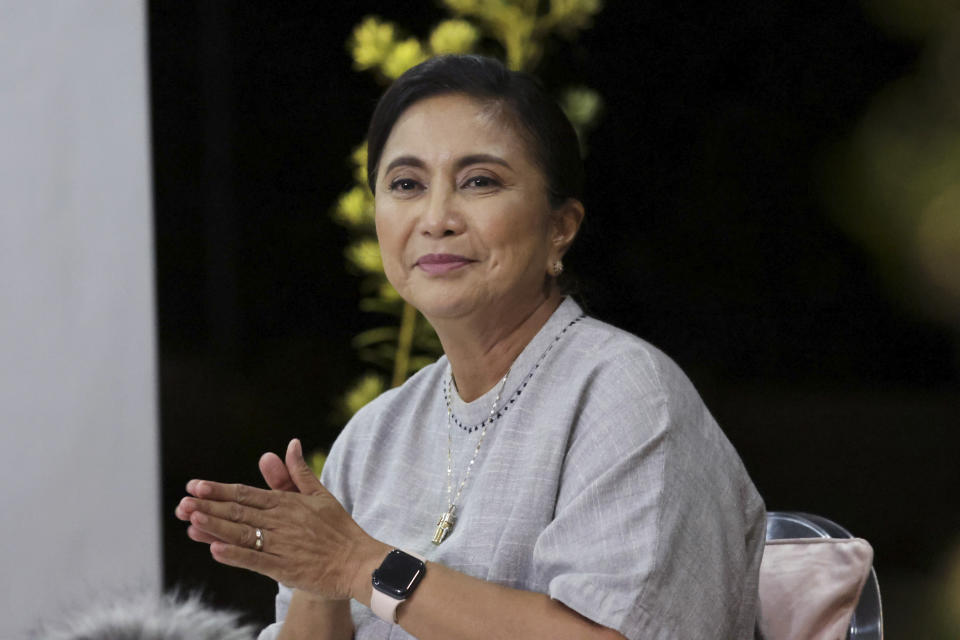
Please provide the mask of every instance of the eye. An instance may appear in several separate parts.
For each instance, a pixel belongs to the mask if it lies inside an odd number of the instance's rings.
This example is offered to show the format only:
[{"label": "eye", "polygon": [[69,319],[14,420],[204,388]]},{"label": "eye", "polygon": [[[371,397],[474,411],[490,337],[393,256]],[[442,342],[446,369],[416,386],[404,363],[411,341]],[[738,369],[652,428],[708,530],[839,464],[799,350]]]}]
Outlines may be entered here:
[{"label": "eye", "polygon": [[489,190],[500,186],[500,182],[492,177],[484,175],[476,175],[468,178],[462,185],[466,188],[470,188],[480,190]]},{"label": "eye", "polygon": [[412,193],[421,187],[419,182],[410,178],[398,178],[389,183],[388,190],[403,193]]}]

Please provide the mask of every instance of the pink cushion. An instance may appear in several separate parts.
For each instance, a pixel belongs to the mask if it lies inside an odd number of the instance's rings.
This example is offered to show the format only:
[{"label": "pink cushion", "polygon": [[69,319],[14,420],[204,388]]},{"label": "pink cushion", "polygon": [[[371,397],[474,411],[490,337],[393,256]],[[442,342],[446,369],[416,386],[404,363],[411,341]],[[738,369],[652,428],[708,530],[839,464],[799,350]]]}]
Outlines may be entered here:
[{"label": "pink cushion", "polygon": [[762,559],[759,584],[761,632],[766,640],[842,640],[846,637],[852,615],[861,591],[872,565],[873,551],[869,543],[860,538],[844,539],[804,538],[797,539],[767,540]]}]

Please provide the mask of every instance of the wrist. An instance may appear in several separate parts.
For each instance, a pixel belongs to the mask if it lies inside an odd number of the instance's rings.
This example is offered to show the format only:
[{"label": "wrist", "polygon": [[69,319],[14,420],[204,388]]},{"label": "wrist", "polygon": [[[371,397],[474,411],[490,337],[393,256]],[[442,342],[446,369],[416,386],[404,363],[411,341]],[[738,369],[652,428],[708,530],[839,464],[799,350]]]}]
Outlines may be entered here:
[{"label": "wrist", "polygon": [[315,604],[319,604],[338,601],[338,599],[328,597],[315,592],[301,589],[294,589],[292,597],[304,602]]},{"label": "wrist", "polygon": [[370,607],[374,614],[381,619],[392,624],[398,623],[398,607],[412,596],[426,573],[425,558],[418,554],[397,549],[393,549],[373,573]]},{"label": "wrist", "polygon": [[380,565],[386,556],[394,548],[370,538],[369,544],[365,545],[355,553],[353,573],[350,585],[350,597],[365,605],[369,606],[372,588],[372,574]]}]

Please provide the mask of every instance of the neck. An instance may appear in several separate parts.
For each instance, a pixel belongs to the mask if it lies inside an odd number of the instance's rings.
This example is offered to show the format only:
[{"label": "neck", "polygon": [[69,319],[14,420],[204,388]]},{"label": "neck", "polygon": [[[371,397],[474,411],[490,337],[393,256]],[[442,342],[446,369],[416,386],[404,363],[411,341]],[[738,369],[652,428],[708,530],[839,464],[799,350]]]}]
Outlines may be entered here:
[{"label": "neck", "polygon": [[439,337],[451,367],[459,395],[464,401],[469,402],[478,398],[491,389],[509,370],[513,362],[544,325],[562,301],[559,291],[552,289],[534,303],[516,311],[511,309],[498,313],[486,313],[480,318],[462,318],[431,321]]}]

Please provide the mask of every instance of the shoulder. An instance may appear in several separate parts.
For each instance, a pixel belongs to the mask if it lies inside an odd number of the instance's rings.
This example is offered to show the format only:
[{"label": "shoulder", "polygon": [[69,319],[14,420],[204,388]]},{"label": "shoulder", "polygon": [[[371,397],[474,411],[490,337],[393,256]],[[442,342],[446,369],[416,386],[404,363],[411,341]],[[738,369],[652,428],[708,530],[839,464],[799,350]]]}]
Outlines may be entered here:
[{"label": "shoulder", "polygon": [[633,451],[646,456],[653,452],[660,458],[662,472],[676,481],[708,491],[711,486],[729,485],[739,487],[734,493],[750,494],[749,500],[755,503],[758,499],[738,454],[705,404],[695,386],[676,363],[662,351],[639,337],[595,319],[585,317],[580,340],[571,340],[582,353],[586,369],[582,377],[581,423],[577,425],[574,443],[580,451],[612,450],[628,458]]},{"label": "shoulder", "polygon": [[634,453],[648,461],[657,461],[664,473],[680,472],[695,475],[727,474],[744,477],[745,471],[738,456],[691,381],[674,361],[661,350],[635,335],[593,318],[584,318],[556,364],[563,370],[560,390],[564,396],[576,398],[576,417],[570,442],[570,454],[587,463],[606,457],[629,457]]},{"label": "shoulder", "polygon": [[678,365],[660,349],[638,336],[594,318],[584,317],[575,328],[561,358],[565,361],[562,366],[572,369],[571,380],[580,387],[581,402],[598,410],[626,409],[630,407],[645,407],[645,412],[652,406],[672,407],[676,411],[702,408],[702,402],[694,386]]}]

